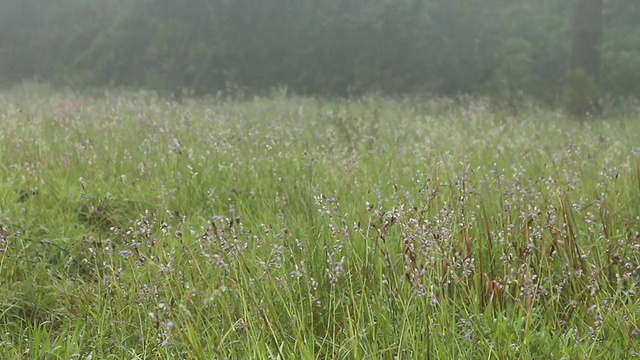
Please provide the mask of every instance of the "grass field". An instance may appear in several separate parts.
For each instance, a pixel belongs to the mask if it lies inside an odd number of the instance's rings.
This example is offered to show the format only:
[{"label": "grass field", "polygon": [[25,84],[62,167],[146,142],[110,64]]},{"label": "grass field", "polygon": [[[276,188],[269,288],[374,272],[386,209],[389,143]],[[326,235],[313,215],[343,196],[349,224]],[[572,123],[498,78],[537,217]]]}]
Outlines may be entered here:
[{"label": "grass field", "polygon": [[150,95],[121,93],[95,97],[48,93],[33,87],[0,94],[0,351],[3,359],[528,359],[640,358],[640,114],[577,122],[553,111],[525,105],[518,112],[502,110],[479,100],[365,98],[347,101],[288,98],[170,102]]}]

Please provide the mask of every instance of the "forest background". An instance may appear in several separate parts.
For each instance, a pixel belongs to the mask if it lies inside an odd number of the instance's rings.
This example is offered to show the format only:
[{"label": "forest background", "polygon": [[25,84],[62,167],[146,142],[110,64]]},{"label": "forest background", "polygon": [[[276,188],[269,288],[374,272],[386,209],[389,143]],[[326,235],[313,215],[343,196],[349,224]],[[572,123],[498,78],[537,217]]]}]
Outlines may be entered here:
[{"label": "forest background", "polygon": [[[5,0],[0,5],[0,86],[35,79],[58,86],[145,88],[180,96],[209,94],[230,90],[242,94],[270,93],[275,89],[303,95],[344,96],[375,92],[391,95],[419,93],[441,96],[474,95],[510,103],[531,99],[555,105],[562,104],[584,109],[575,98],[623,99],[640,96],[640,3],[634,0],[466,0],[259,0]],[[595,62],[597,72],[576,73],[576,43],[585,42],[581,47],[595,51],[587,61]],[[581,7],[598,7],[597,13],[581,11]],[[580,38],[581,26],[588,36]]]}]

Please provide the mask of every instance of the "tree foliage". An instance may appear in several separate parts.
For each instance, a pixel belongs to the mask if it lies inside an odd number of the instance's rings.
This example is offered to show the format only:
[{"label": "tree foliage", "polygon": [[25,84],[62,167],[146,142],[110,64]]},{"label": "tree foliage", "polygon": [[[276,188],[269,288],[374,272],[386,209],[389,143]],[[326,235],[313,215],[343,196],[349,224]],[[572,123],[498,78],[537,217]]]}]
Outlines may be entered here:
[{"label": "tree foliage", "polygon": [[[344,95],[375,91],[388,93],[427,92],[442,95],[473,93],[511,100],[532,96],[551,101],[560,99],[570,60],[575,1],[550,0],[324,0],[6,0],[0,4],[0,81],[7,83],[35,77],[60,84],[108,85],[149,87],[160,90],[208,93],[233,87],[258,92],[283,87],[298,93]],[[640,29],[640,7],[635,0],[616,0],[605,3],[601,80],[603,91],[617,96],[640,95]]]}]

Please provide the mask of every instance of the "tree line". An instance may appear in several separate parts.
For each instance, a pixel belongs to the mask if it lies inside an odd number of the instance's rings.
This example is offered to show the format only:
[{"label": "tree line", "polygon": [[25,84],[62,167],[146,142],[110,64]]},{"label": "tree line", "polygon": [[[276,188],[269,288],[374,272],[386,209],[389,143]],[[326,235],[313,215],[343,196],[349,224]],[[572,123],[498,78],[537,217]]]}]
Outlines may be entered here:
[{"label": "tree line", "polygon": [[[598,94],[617,97],[640,96],[640,3],[635,0],[538,0],[38,0],[4,0],[0,5],[0,82],[5,84],[35,78],[61,85],[146,87],[161,90],[205,94],[233,88],[253,92],[263,92],[282,87],[299,94],[348,95],[374,91],[391,94],[421,92],[439,95],[476,94],[511,101],[530,96],[555,103],[563,98],[567,83],[579,89],[596,85]],[[587,42],[597,40],[597,74],[581,61],[595,56],[575,47],[580,29],[587,32]],[[580,3],[600,6],[600,24],[592,24],[594,13],[580,8]],[[589,27],[602,30],[589,39]],[[584,73],[573,71],[577,67],[583,68]]]}]

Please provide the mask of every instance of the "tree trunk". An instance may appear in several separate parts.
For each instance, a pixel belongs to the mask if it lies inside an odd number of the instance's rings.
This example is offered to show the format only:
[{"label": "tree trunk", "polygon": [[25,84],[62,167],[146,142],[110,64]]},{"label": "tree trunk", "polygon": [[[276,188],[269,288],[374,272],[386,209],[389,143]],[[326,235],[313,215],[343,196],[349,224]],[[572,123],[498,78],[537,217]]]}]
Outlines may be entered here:
[{"label": "tree trunk", "polygon": [[602,33],[602,14],[603,0],[577,0],[575,12],[574,25],[574,34],[572,52],[570,62],[571,70],[575,76],[586,76],[585,81],[593,84],[595,90],[595,94],[589,94],[587,98],[582,100],[590,104],[589,112],[595,115],[601,113],[601,106],[599,100],[598,91],[600,80],[600,52]]}]

